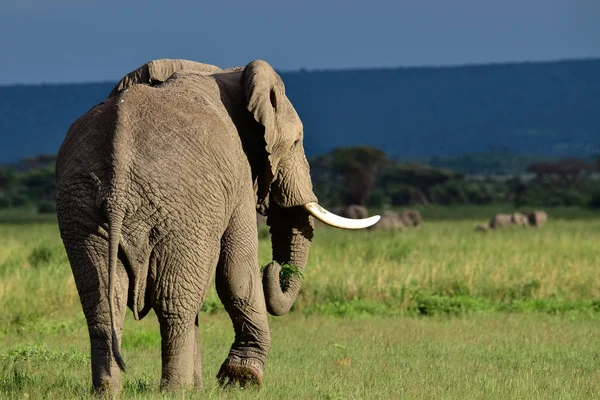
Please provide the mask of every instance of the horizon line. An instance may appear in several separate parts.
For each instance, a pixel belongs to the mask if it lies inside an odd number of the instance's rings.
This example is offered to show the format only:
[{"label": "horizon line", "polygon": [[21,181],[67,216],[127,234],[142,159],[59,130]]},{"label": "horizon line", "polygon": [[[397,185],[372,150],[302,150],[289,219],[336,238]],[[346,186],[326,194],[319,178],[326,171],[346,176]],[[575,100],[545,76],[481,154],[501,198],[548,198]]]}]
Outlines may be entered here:
[{"label": "horizon line", "polygon": [[[538,60],[506,61],[474,62],[470,62],[451,64],[440,64],[404,66],[403,65],[393,66],[352,67],[344,68],[315,68],[311,69],[302,67],[295,69],[284,70],[275,68],[276,71],[281,74],[292,74],[297,73],[301,74],[316,73],[349,72],[384,71],[422,69],[450,69],[480,67],[505,66],[532,64],[541,64],[564,63],[575,62],[600,61],[600,57],[596,56],[589,57],[569,58],[562,58]],[[11,87],[52,86],[92,84],[116,84],[119,80],[100,80],[96,81],[90,80],[84,81],[66,81],[27,83],[18,82],[12,83],[0,83],[0,88]]]}]

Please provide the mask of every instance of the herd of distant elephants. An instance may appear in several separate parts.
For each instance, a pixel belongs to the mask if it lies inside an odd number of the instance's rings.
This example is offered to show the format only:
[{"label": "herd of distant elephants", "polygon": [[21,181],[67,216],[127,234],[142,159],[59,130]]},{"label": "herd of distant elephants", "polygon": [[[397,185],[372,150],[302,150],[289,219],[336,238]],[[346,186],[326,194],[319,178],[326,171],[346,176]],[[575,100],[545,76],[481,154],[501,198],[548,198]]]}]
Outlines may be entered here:
[{"label": "herd of distant elephants", "polygon": [[[512,226],[517,227],[539,227],[545,224],[548,218],[547,212],[541,210],[520,212],[510,214],[506,213],[495,214],[487,224],[478,224],[474,230],[482,232],[492,229],[498,229],[507,228]],[[382,213],[379,222],[368,229],[373,230],[388,230],[403,229],[413,227],[421,227],[423,224],[423,219],[418,210],[406,210],[399,212],[389,210]],[[351,204],[353,205],[335,207],[331,208],[331,212],[344,217],[354,219],[360,219],[367,218],[369,213],[366,207],[359,205]],[[257,213],[257,224],[266,223],[266,218]]]},{"label": "herd of distant elephants", "polygon": [[[419,227],[423,225],[423,219],[419,211],[415,210],[406,210],[399,212],[389,210],[383,212],[379,221],[374,225],[368,228],[371,230],[392,230],[409,228],[414,227]],[[333,207],[329,210],[333,213],[346,218],[355,219],[363,219],[367,218],[369,214],[367,208],[361,205],[351,204],[352,205]],[[257,224],[266,223],[266,218],[257,213]]]},{"label": "herd of distant elephants", "polygon": [[539,227],[545,224],[548,218],[547,212],[538,210],[539,211],[523,212],[519,212],[511,214],[502,213],[494,215],[490,220],[488,224],[481,224],[476,226],[476,231],[486,231],[490,229],[498,229],[507,228],[512,226],[521,227],[526,227],[530,226],[535,227]]}]

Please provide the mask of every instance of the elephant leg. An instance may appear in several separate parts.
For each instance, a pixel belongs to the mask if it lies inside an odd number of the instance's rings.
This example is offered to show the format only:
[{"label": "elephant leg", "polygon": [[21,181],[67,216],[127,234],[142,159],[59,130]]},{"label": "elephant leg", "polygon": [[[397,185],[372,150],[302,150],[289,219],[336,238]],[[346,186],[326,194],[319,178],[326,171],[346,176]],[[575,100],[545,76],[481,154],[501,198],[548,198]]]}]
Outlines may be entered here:
[{"label": "elephant leg", "polygon": [[[101,394],[108,390],[110,393],[119,393],[121,389],[120,372],[119,368],[113,359],[113,355],[111,349],[111,328],[110,323],[103,319],[101,323],[96,317],[92,323],[86,311],[91,345],[91,358],[93,385],[96,393]],[[119,347],[121,345],[123,324],[125,313],[125,298],[115,311],[115,326],[117,331]]]},{"label": "elephant leg", "polygon": [[199,342],[198,337],[198,316],[196,316],[195,324],[194,329],[195,333],[194,334],[195,338],[194,357],[194,386],[199,389],[203,389],[202,363],[202,359],[201,355]]},{"label": "elephant leg", "polygon": [[[190,387],[195,384],[196,361],[196,357],[199,353],[197,331],[197,327],[194,322],[194,317],[182,318],[177,311],[173,311],[178,306],[157,311],[158,319],[160,324],[161,340],[162,367],[161,384],[161,390],[176,390],[183,387]],[[200,378],[201,376],[201,365],[200,367]]]},{"label": "elephant leg", "polygon": [[[112,333],[108,300],[108,243],[106,238],[98,234],[98,226],[91,222],[87,216],[79,217],[76,211],[61,218],[62,227],[68,226],[69,230],[62,230],[63,241],[70,262],[83,310],[88,326],[91,348],[92,379],[95,392],[99,394],[106,392],[117,393],[121,392],[120,371],[112,354]],[[115,325],[120,347],[127,298],[128,276],[122,263],[118,262],[114,285]]]},{"label": "elephant leg", "polygon": [[202,387],[202,371],[200,351],[198,340],[198,316],[209,281],[216,267],[219,255],[219,240],[217,236],[209,237],[201,232],[196,234],[187,234],[171,238],[155,250],[158,256],[157,276],[155,284],[157,291],[154,307],[160,325],[161,337],[162,366],[161,389],[174,390],[184,387]]},{"label": "elephant leg", "polygon": [[215,279],[218,294],[232,321],[235,332],[235,340],[227,358],[221,367],[217,377],[221,385],[261,385],[265,361],[270,345],[270,334],[268,325],[267,314],[258,261],[258,242],[255,211],[253,204],[249,204],[235,211],[221,241],[221,253]]},{"label": "elephant leg", "polygon": [[[161,384],[161,390],[176,390],[183,387],[202,387],[202,371],[201,358],[198,337],[198,313],[201,307],[208,280],[217,263],[218,256],[218,239],[211,243],[205,237],[195,237],[192,242],[187,238],[179,238],[170,243],[165,244],[165,248],[158,250],[166,257],[159,261],[163,266],[161,270],[159,279],[156,284],[159,290],[154,306],[160,325],[161,337],[162,369]],[[203,247],[217,250],[204,253],[199,258],[197,251]],[[174,252],[173,248],[180,249]]]}]

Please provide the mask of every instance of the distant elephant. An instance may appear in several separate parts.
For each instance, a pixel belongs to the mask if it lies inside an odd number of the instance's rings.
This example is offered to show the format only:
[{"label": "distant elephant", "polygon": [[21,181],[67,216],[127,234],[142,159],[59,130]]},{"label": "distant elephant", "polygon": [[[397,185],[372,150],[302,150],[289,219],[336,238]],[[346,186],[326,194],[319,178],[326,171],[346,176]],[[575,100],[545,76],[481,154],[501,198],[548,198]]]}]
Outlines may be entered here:
[{"label": "distant elephant", "polygon": [[400,216],[402,221],[405,226],[410,227],[412,226],[417,227],[422,226],[423,222],[423,220],[421,214],[416,210],[406,210],[402,212],[401,212]]},{"label": "distant elephant", "polygon": [[513,225],[524,227],[527,227],[529,224],[528,216],[521,213],[513,213],[511,216],[511,221]]},{"label": "distant elephant", "polygon": [[490,228],[494,229],[503,228],[509,227],[512,223],[512,215],[510,214],[495,214],[491,219],[489,223]]},{"label": "distant elephant", "polygon": [[346,206],[336,207],[331,210],[340,216],[347,218],[354,219],[364,219],[368,217],[368,211],[364,206],[353,204]]},{"label": "distant elephant", "polygon": [[489,229],[489,225],[485,224],[479,224],[475,227],[475,231],[478,232],[487,232]]},{"label": "distant elephant", "polygon": [[[61,236],[67,252],[89,330],[93,384],[97,392],[120,392],[120,370],[126,369],[119,351],[126,304],[137,321],[154,308],[160,324],[162,344],[162,370],[161,389],[202,384],[201,359],[197,336],[197,317],[212,276],[216,276],[216,290],[233,323],[236,338],[217,376],[221,384],[261,384],[270,341],[267,313],[282,315],[290,309],[301,287],[300,276],[292,277],[282,289],[280,274],[282,263],[305,269],[313,232],[312,216],[326,223],[348,229],[366,228],[377,221],[377,216],[364,220],[351,220],[336,216],[319,206],[313,190],[303,146],[303,126],[286,95],[281,77],[265,61],[254,61],[243,67],[222,70],[215,66],[182,60],[158,60],[145,64],[122,79],[104,102],[95,106],[71,125],[59,152],[56,166],[58,219]],[[265,268],[262,278],[258,262],[256,210],[269,218],[274,261]]]},{"label": "distant elephant", "polygon": [[369,229],[384,230],[395,230],[404,229],[405,226],[402,220],[401,215],[394,211],[389,211],[389,210],[382,213],[381,218],[378,223],[370,227]]},{"label": "distant elephant", "polygon": [[540,227],[546,223],[548,217],[546,212],[544,211],[534,211],[529,213],[528,212],[527,218],[528,217],[529,224],[536,227]]}]

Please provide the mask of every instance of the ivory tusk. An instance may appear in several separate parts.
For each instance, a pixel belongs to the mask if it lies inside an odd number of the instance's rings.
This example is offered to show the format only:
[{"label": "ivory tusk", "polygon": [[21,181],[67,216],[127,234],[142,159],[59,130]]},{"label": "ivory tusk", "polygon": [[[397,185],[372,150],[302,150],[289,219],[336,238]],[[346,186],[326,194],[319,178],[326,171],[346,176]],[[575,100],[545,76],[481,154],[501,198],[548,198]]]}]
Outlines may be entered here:
[{"label": "ivory tusk", "polygon": [[328,211],[315,202],[311,202],[301,206],[314,217],[323,222],[334,227],[346,229],[363,229],[371,226],[378,222],[381,217],[378,215],[363,219],[350,219],[339,216]]}]

